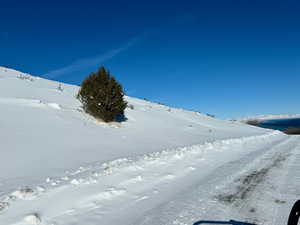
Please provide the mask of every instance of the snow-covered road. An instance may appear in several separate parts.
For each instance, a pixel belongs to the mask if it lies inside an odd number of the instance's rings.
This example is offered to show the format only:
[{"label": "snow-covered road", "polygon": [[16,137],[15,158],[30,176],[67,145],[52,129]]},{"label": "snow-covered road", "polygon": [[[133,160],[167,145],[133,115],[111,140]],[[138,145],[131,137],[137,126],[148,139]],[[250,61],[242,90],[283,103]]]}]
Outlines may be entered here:
[{"label": "snow-covered road", "polygon": [[300,168],[299,164],[300,156],[300,137],[291,136],[279,142],[272,144],[265,148],[254,151],[237,160],[225,164],[219,167],[207,176],[198,180],[198,184],[186,190],[184,194],[170,202],[154,209],[134,224],[178,224],[182,225],[191,224],[199,220],[204,220],[227,221],[232,219],[242,221],[246,221],[258,224],[278,225],[287,223],[288,216],[292,206],[300,195]]},{"label": "snow-covered road", "polygon": [[38,215],[45,225],[56,225],[87,224],[120,224],[124,225],[141,224],[192,224],[200,219],[208,219],[223,220],[234,219],[255,222],[259,224],[282,224],[287,217],[291,205],[299,193],[297,186],[299,167],[296,163],[300,156],[300,137],[286,136],[276,131],[268,134],[250,137],[224,140],[198,145],[148,154],[134,158],[124,158],[105,163],[81,167],[74,171],[68,171],[63,176],[48,178],[41,186],[17,190],[2,201],[4,206],[0,220],[0,224],[29,224],[23,221],[27,215]]}]

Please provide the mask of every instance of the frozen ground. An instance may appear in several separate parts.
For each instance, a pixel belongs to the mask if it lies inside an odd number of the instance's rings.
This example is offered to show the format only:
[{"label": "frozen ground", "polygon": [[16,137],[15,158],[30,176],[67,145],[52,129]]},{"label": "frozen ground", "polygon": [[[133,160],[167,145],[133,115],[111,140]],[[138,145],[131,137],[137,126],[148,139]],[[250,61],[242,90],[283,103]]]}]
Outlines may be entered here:
[{"label": "frozen ground", "polygon": [[73,225],[120,224],[124,225],[147,224],[157,225],[166,224],[191,224],[201,219],[212,219],[225,220],[230,219],[245,220],[259,224],[284,224],[292,204],[300,194],[299,185],[299,138],[295,136],[287,136],[279,132],[253,127],[237,122],[232,122],[215,119],[198,113],[168,107],[133,98],[127,97],[128,102],[135,108],[126,110],[126,120],[120,124],[115,123],[107,124],[95,120],[81,111],[80,104],[75,97],[79,87],[63,84],[61,91],[57,82],[45,80],[16,71],[0,67],[0,107],[1,113],[0,124],[1,146],[0,171],[0,224],[15,225],[41,224],[46,225]]}]

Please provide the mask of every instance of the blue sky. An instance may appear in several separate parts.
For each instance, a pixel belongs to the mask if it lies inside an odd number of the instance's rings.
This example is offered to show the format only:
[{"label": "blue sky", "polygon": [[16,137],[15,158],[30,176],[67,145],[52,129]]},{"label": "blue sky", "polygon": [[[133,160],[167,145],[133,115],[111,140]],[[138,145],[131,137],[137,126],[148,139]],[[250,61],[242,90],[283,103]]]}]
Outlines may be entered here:
[{"label": "blue sky", "polygon": [[0,64],[46,78],[79,85],[84,77],[102,65],[106,66],[124,86],[128,95],[160,102],[173,106],[182,107],[216,115],[223,118],[260,114],[299,113],[300,109],[299,99],[300,69],[300,5],[299,1],[230,0],[164,1],[143,1],[139,0],[123,1],[62,1],[26,1],[2,0],[0,11]]}]

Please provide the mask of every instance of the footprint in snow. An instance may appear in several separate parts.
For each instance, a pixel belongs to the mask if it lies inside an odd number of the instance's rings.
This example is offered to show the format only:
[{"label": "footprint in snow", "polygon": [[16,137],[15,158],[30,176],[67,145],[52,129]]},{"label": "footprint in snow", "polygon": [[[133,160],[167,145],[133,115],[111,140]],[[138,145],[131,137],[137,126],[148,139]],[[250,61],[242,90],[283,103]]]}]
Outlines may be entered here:
[{"label": "footprint in snow", "polygon": [[15,199],[31,200],[35,198],[36,197],[36,193],[33,189],[29,188],[25,187],[27,188],[23,188],[13,192],[10,196]]},{"label": "footprint in snow", "polygon": [[142,175],[141,177],[140,175],[135,177],[134,177],[125,181],[119,184],[125,186],[138,183],[142,181],[143,181]]},{"label": "footprint in snow", "polygon": [[0,202],[0,212],[4,210],[9,207],[9,203],[7,202]]},{"label": "footprint in snow", "polygon": [[135,201],[137,202],[149,199],[149,196],[144,196],[139,198]]},{"label": "footprint in snow", "polygon": [[169,180],[176,178],[174,177],[176,176],[172,174],[168,174],[166,175],[162,178]]}]

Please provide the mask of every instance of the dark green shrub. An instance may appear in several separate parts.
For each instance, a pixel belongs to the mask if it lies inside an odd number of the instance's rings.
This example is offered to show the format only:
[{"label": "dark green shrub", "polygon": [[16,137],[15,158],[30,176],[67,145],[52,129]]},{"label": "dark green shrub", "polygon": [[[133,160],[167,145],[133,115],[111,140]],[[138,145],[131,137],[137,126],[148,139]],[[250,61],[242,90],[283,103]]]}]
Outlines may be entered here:
[{"label": "dark green shrub", "polygon": [[207,113],[206,115],[210,117],[215,118],[215,115]]},{"label": "dark green shrub", "polygon": [[262,122],[260,120],[252,119],[249,120],[248,121],[247,119],[246,124],[254,126],[260,126],[258,125]]},{"label": "dark green shrub", "polygon": [[134,105],[131,104],[129,105],[128,106],[129,109],[134,110]]},{"label": "dark green shrub", "polygon": [[290,127],[288,128],[283,131],[285,134],[292,135],[300,135],[300,128],[294,127]]},{"label": "dark green shrub", "polygon": [[128,103],[123,99],[124,95],[122,85],[118,83],[114,77],[102,66],[96,73],[92,73],[82,82],[81,87],[78,93],[77,98],[81,101],[83,105],[83,109],[88,113],[97,118],[101,119],[106,122],[114,121],[120,116],[124,115],[124,111]]}]

